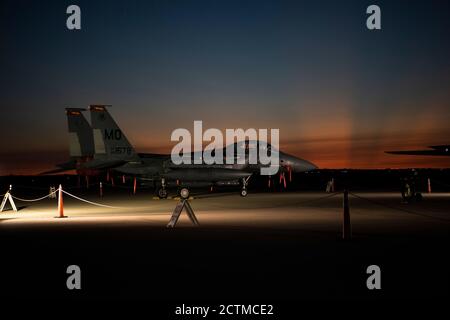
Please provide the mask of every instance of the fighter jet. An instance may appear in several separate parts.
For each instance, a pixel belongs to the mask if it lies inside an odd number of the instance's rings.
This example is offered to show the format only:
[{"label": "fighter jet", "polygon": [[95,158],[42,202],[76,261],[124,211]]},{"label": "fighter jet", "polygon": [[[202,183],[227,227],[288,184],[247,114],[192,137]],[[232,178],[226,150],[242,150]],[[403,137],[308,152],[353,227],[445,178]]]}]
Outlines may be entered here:
[{"label": "fighter jet", "polygon": [[413,155],[437,156],[450,156],[450,145],[438,145],[436,146],[429,146],[430,149],[426,150],[419,150],[399,151],[386,151],[386,153],[391,154]]},{"label": "fighter jet", "polygon": [[[193,186],[241,186],[240,194],[245,197],[247,193],[247,187],[250,177],[258,172],[262,165],[238,164],[221,164],[209,165],[203,164],[177,165],[172,162],[170,154],[137,153],[123,132],[118,126],[107,109],[108,105],[90,105],[89,109],[91,114],[91,126],[86,126],[87,121],[82,114],[83,109],[67,108],[66,112],[69,126],[70,148],[71,161],[63,165],[59,165],[61,171],[71,166],[79,173],[94,172],[103,170],[112,170],[121,174],[138,177],[143,183],[153,183],[157,190],[158,197],[166,198],[168,194],[167,187],[176,185],[181,196],[189,197],[189,188]],[[291,176],[292,172],[303,172],[313,170],[317,168],[314,164],[279,151],[280,164],[279,169],[281,177],[286,184],[285,172]],[[259,141],[235,142],[234,149],[243,146],[246,148],[253,147],[259,148]],[[203,155],[199,152],[193,152],[189,155],[193,158]],[[225,152],[225,148],[214,152]],[[266,148],[271,148],[269,143]]]}]

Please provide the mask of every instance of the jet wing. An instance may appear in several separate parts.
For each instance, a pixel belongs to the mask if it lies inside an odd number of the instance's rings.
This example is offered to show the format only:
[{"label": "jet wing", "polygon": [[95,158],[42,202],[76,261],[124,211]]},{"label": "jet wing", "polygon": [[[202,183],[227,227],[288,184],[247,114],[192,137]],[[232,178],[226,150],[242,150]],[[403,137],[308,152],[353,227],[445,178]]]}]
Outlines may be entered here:
[{"label": "jet wing", "polygon": [[391,154],[411,155],[415,155],[436,156],[450,156],[450,145],[440,145],[438,146],[430,146],[428,150],[416,150],[396,151],[386,151],[386,153]]},{"label": "jet wing", "polygon": [[385,153],[391,154],[410,155],[443,155],[439,152],[435,150],[410,150],[408,151],[386,151]]},{"label": "jet wing", "polygon": [[48,175],[53,174],[60,173],[72,170],[75,170],[75,168],[70,168],[72,169],[66,168],[57,168],[59,169],[55,169],[39,173],[38,175]]},{"label": "jet wing", "polygon": [[39,173],[39,175],[43,175],[59,173],[76,169],[76,161],[69,161],[64,163],[58,164],[56,165],[57,169],[55,169]]},{"label": "jet wing", "polygon": [[146,153],[138,153],[138,156],[141,158],[161,159],[166,159],[171,157],[171,155],[169,154],[164,154]]},{"label": "jet wing", "polygon": [[44,175],[51,174],[60,173],[72,170],[83,169],[109,169],[124,165],[128,161],[120,160],[101,160],[95,159],[90,161],[83,163],[77,166],[77,164],[74,160],[72,163],[72,161],[56,165],[59,168],[39,173],[39,175]]},{"label": "jet wing", "polygon": [[118,159],[114,160],[105,160],[95,159],[90,161],[89,161],[80,165],[81,170],[82,169],[103,169],[114,168],[125,164],[128,161]]}]

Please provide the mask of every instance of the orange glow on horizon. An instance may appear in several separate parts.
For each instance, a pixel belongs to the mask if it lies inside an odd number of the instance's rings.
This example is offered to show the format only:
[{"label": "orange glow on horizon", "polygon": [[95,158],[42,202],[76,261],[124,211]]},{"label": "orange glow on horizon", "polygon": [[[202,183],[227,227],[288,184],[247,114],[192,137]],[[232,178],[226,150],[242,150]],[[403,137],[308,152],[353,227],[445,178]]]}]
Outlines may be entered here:
[{"label": "orange glow on horizon", "polygon": [[[278,118],[276,114],[267,118],[235,117],[234,115],[226,117],[219,114],[213,119],[211,114],[204,117],[203,129],[216,128],[224,132],[225,128],[280,128],[280,150],[312,162],[320,168],[336,169],[341,168],[360,169],[407,168],[450,168],[450,157],[441,156],[415,156],[386,154],[385,151],[396,150],[422,150],[431,145],[450,144],[448,138],[450,134],[447,123],[445,103],[436,103],[431,107],[420,112],[408,114],[393,110],[386,114],[384,119],[376,125],[366,118],[362,120],[353,115],[352,100],[345,98],[334,97],[330,100],[310,102],[289,117]],[[68,161],[67,137],[64,131],[60,135],[48,137],[44,136],[40,131],[36,131],[34,141],[29,140],[28,136],[21,136],[7,153],[0,154],[0,175],[19,174],[35,174],[55,168],[55,164]],[[170,142],[170,135],[173,129],[180,127],[192,130],[195,114],[180,120],[175,119],[169,125],[165,122],[152,122],[152,126],[148,126],[147,119],[124,118],[113,115],[138,152],[144,152],[169,154],[176,142]],[[36,141],[43,141],[39,146]],[[48,151],[43,151],[44,146]]]}]

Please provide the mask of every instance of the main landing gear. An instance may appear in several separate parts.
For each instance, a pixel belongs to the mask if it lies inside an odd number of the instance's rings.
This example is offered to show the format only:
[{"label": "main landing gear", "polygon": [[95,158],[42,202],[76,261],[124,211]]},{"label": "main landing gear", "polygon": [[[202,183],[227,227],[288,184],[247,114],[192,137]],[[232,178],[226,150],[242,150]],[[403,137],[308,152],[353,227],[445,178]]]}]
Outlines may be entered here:
[{"label": "main landing gear", "polygon": [[161,186],[157,191],[157,196],[161,199],[165,199],[166,197],[167,199],[168,193],[166,189],[165,179],[163,177],[161,180]]},{"label": "main landing gear", "polygon": [[[161,180],[161,187],[158,188],[157,192],[157,196],[161,199],[166,199],[168,196],[168,192],[166,188],[166,185],[165,180],[163,177]],[[181,199],[188,199],[190,194],[190,190],[186,187],[183,187],[179,189],[178,193]]]},{"label": "main landing gear", "polygon": [[184,187],[179,190],[179,194],[181,199],[188,199],[190,194],[190,192],[188,188]]}]

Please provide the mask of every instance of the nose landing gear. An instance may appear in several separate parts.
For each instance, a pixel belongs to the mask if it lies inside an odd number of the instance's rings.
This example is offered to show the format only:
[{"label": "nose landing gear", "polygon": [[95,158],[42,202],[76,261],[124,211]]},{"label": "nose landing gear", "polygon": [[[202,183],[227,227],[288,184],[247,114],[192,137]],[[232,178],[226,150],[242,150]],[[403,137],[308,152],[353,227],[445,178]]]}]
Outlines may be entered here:
[{"label": "nose landing gear", "polygon": [[250,178],[250,176],[246,177],[248,178],[242,178],[242,187],[240,193],[240,194],[242,197],[246,197],[248,193],[247,189],[248,181]]}]

